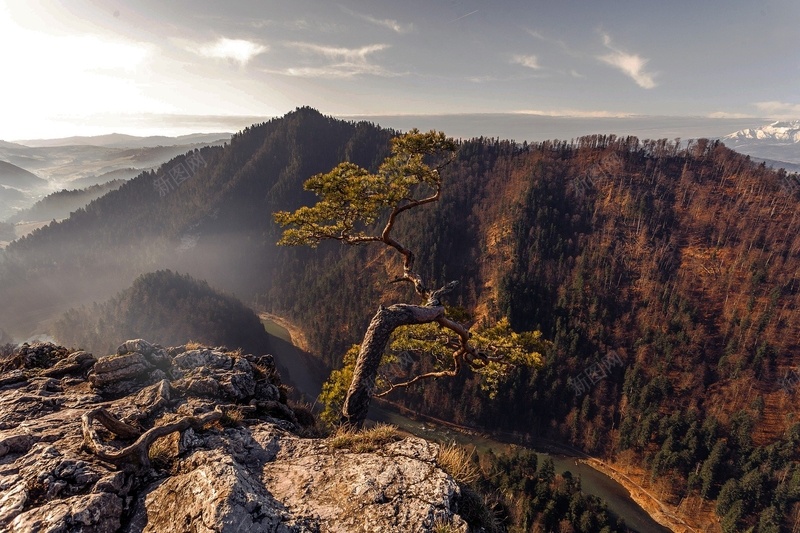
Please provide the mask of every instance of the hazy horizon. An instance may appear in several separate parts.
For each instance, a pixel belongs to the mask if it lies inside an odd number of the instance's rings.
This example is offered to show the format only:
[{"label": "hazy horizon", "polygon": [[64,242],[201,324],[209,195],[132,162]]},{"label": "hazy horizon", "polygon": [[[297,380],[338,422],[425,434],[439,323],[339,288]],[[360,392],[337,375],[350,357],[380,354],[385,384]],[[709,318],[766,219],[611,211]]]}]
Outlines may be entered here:
[{"label": "hazy horizon", "polygon": [[[343,120],[373,122],[383,127],[404,131],[416,128],[424,131],[432,129],[441,130],[455,138],[490,137],[532,142],[557,139],[571,139],[586,135],[597,134],[633,135],[645,139],[651,138],[688,139],[722,137],[744,128],[761,126],[773,121],[769,118],[714,118],[690,116],[565,117],[517,113],[453,113],[446,114],[346,115],[330,115]],[[140,116],[133,122],[124,122],[117,126],[101,126],[93,133],[78,132],[68,135],[44,135],[35,137],[0,139],[7,142],[22,144],[26,142],[64,139],[74,137],[98,137],[115,134],[142,137],[160,136],[177,137],[193,134],[234,133],[250,126],[282,116],[204,116],[179,117]]]}]

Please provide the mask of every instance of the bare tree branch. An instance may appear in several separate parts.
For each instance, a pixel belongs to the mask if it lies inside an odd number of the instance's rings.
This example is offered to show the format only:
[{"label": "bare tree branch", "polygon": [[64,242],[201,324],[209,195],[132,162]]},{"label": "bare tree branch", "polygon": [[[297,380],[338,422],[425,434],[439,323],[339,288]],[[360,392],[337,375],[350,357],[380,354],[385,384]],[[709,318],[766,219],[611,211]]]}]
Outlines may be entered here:
[{"label": "bare tree branch", "polygon": [[389,383],[389,390],[374,394],[375,397],[382,397],[387,395],[395,389],[398,388],[405,388],[420,380],[441,377],[453,377],[457,375],[460,369],[460,365],[457,358],[455,360],[455,368],[447,370],[429,372],[424,374],[418,375],[408,381],[397,383]]},{"label": "bare tree branch", "polygon": [[395,207],[390,214],[386,224],[381,234],[380,240],[400,253],[403,257],[403,276],[397,278],[392,282],[407,281],[412,283],[417,293],[424,298],[428,297],[427,290],[421,278],[413,271],[415,259],[415,254],[409,249],[402,245],[390,235],[395,223],[397,215],[405,211],[421,205],[438,201],[440,197],[441,187],[439,183],[434,194],[426,198],[410,202],[401,206]]}]

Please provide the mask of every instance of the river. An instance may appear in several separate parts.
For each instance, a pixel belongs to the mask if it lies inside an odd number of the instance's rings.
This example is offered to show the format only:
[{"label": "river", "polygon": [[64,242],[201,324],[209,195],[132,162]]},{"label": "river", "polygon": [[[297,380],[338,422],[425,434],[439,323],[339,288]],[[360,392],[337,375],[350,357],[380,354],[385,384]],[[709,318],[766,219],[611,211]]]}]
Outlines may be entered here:
[{"label": "river", "polygon": [[[567,471],[581,478],[581,486],[584,493],[598,496],[606,502],[609,510],[618,517],[624,519],[629,528],[640,533],[670,533],[670,530],[659,524],[631,498],[627,489],[603,473],[579,461],[577,456],[551,454],[528,447],[537,454],[539,465],[547,457],[552,458],[556,473]],[[289,374],[289,379],[295,387],[313,401],[319,393],[325,375],[321,373],[321,365],[314,357],[291,344],[291,337],[286,329],[262,316],[262,320],[268,332],[281,339],[274,348],[276,360]],[[469,434],[429,422],[419,422],[373,403],[370,409],[370,419],[393,424],[405,431],[423,438],[440,442],[455,442],[468,448],[475,447],[479,452],[491,449],[497,453],[519,445],[506,443],[474,433]]]}]

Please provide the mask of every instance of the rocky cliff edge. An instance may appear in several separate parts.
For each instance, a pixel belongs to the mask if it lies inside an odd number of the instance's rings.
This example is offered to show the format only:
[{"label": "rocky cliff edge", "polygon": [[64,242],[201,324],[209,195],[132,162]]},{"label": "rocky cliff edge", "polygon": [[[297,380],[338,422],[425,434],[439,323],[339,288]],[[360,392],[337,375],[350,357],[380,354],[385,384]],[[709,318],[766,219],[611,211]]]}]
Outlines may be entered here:
[{"label": "rocky cliff edge", "polygon": [[315,532],[468,531],[468,526],[457,513],[461,494],[458,484],[435,464],[439,447],[418,438],[390,438],[373,442],[370,451],[348,446],[346,442],[302,437],[313,422],[309,414],[289,407],[271,356],[250,356],[220,348],[189,346],[163,348],[140,339],[124,342],[115,354],[97,358],[85,351],[73,351],[47,343],[27,344],[0,358],[0,530],[18,532]]}]

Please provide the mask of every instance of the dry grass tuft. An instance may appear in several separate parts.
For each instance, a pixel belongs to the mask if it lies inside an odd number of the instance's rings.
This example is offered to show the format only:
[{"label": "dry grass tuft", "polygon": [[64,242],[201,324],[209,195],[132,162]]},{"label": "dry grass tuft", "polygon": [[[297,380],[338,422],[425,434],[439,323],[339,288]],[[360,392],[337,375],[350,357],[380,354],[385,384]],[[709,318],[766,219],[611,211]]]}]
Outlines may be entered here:
[{"label": "dry grass tuft", "polygon": [[327,440],[331,449],[341,449],[346,448],[358,453],[364,453],[374,451],[384,445],[401,439],[397,427],[389,424],[377,424],[370,428],[359,431],[354,431],[341,429]]},{"label": "dry grass tuft", "polygon": [[153,442],[148,451],[148,457],[155,468],[170,468],[179,454],[179,448],[180,432],[177,431],[159,438]]},{"label": "dry grass tuft", "polygon": [[237,427],[242,425],[245,419],[244,410],[237,408],[233,408],[229,409],[225,409],[221,418],[220,421],[223,427]]},{"label": "dry grass tuft", "polygon": [[188,350],[193,350],[200,349],[205,347],[204,345],[198,342],[191,340],[189,340],[185,345],[185,349]]},{"label": "dry grass tuft", "polygon": [[441,446],[436,461],[439,466],[459,483],[468,485],[476,481],[479,476],[479,471],[477,466],[471,459],[471,454],[461,447],[452,442]]},{"label": "dry grass tuft", "polygon": [[432,530],[433,533],[457,533],[458,530],[454,527],[451,521],[446,521],[440,518],[439,518],[433,523]]}]

